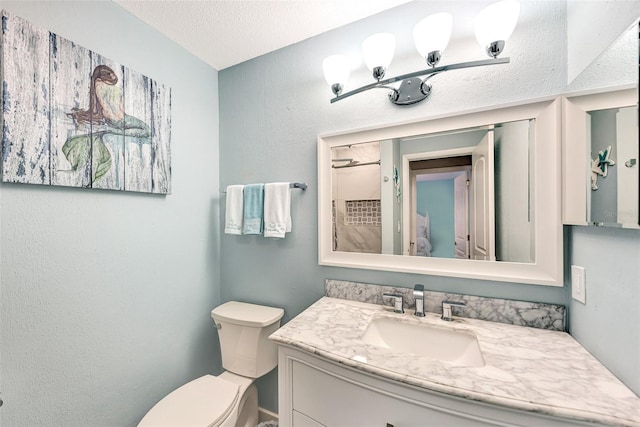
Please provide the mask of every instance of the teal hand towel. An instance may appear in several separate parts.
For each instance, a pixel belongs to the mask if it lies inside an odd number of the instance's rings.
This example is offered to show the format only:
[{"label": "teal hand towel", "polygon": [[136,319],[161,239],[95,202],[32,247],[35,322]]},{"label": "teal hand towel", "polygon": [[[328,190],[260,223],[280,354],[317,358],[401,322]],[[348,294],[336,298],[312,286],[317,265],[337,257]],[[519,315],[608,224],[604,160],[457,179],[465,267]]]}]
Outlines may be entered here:
[{"label": "teal hand towel", "polygon": [[263,228],[264,187],[264,184],[253,184],[245,185],[244,190],[244,210],[243,233],[247,235],[256,234],[262,234]]}]

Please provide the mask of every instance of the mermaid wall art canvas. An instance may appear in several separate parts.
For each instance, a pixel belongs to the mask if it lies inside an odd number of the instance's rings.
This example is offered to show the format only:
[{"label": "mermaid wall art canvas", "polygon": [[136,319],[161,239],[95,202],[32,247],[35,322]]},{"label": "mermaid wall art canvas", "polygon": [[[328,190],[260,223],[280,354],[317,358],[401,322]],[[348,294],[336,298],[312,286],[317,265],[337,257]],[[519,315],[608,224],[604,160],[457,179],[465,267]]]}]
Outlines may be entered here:
[{"label": "mermaid wall art canvas", "polygon": [[2,181],[11,182],[169,194],[171,190],[170,138],[171,130],[171,90],[152,79],[46,30],[34,26],[24,20],[2,11],[3,136],[2,141]]}]

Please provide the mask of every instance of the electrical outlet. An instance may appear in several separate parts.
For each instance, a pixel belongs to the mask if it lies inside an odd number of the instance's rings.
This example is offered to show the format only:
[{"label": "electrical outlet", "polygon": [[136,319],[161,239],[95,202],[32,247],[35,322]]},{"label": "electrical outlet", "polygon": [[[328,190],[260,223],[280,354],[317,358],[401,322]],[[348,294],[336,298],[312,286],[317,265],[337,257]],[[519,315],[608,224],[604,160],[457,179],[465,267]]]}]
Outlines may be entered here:
[{"label": "electrical outlet", "polygon": [[586,273],[584,268],[579,266],[571,265],[571,284],[572,298],[582,303],[582,304],[586,304]]}]

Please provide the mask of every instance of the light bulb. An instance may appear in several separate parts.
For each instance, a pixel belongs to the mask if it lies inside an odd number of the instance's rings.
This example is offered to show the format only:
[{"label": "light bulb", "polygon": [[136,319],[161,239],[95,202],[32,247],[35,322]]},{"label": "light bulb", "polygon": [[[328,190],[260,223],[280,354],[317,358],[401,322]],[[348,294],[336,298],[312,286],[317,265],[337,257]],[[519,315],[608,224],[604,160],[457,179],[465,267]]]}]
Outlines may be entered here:
[{"label": "light bulb", "polygon": [[480,45],[487,50],[489,56],[497,57],[502,51],[504,44],[514,31],[518,19],[520,8],[519,2],[515,0],[504,0],[492,4],[481,11],[475,18],[475,31],[477,40]]},{"label": "light bulb", "polygon": [[[447,13],[436,13],[421,20],[414,28],[413,35],[416,48],[422,57],[426,59],[430,66],[434,66],[438,61],[440,56],[447,46],[451,37],[453,18],[451,14]],[[431,61],[429,58],[431,55]]]},{"label": "light bulb", "polygon": [[384,33],[379,33],[371,36],[364,40],[362,47],[364,60],[368,68],[373,72],[374,78],[379,80],[383,77],[386,70],[392,61],[395,49],[395,38],[392,34]]},{"label": "light bulb", "polygon": [[350,67],[348,58],[343,55],[333,55],[323,59],[323,68],[324,76],[327,82],[331,87],[335,95],[339,95],[346,84],[350,74]]}]

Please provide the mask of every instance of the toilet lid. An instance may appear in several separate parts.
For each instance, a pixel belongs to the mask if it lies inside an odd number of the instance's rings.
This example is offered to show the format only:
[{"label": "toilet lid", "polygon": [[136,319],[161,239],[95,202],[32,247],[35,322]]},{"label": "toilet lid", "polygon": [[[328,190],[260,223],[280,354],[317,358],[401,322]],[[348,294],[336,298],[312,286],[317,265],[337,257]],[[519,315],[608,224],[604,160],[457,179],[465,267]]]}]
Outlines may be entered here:
[{"label": "toilet lid", "polygon": [[137,427],[164,426],[188,426],[199,427],[216,426],[228,416],[237,400],[239,393],[239,386],[229,381],[210,375],[205,375],[182,386],[165,397],[154,406],[145,416]]},{"label": "toilet lid", "polygon": [[211,315],[218,323],[221,321],[242,326],[254,327],[259,328],[269,326],[273,324],[283,317],[284,313],[284,309],[234,301],[229,301],[215,308],[211,311]]}]

